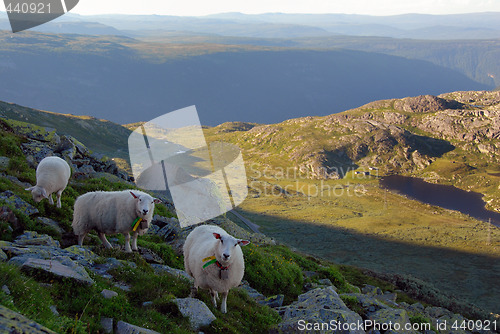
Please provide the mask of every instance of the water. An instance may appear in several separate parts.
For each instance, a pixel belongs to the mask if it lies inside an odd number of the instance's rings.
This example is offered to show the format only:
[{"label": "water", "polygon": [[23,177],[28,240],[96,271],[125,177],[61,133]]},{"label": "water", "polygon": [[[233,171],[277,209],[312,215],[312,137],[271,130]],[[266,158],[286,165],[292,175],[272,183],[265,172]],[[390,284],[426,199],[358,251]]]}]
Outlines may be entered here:
[{"label": "water", "polygon": [[433,184],[423,181],[422,179],[397,175],[390,175],[392,176],[383,177],[380,182],[381,186],[386,189],[396,191],[407,196],[425,203],[461,212],[475,218],[486,222],[491,219],[491,223],[500,227],[500,214],[486,209],[485,203],[482,199],[483,195],[478,193],[464,191],[453,186]]}]

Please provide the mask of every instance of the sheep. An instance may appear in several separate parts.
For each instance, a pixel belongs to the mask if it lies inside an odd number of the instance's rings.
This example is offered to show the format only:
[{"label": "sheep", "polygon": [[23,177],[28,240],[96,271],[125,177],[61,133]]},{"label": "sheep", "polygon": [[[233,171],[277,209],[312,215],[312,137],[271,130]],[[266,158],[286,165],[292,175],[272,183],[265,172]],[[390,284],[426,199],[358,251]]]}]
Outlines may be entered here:
[{"label": "sheep", "polygon": [[196,291],[200,288],[209,290],[211,295],[214,307],[217,307],[218,292],[222,294],[221,309],[221,313],[227,313],[227,296],[230,289],[240,284],[244,274],[244,260],[242,251],[240,246],[246,246],[250,241],[237,239],[230,235],[220,227],[209,225],[197,226],[188,236],[183,247],[185,271],[194,279],[194,288]]},{"label": "sheep", "polygon": [[[96,230],[103,245],[107,248],[113,248],[104,235],[111,234],[122,233],[125,237],[125,252],[137,251],[137,237],[146,232],[152,219],[155,203],[160,203],[161,201],[141,191],[135,190],[122,190],[124,191],[107,192],[99,191],[87,193],[78,197],[75,202],[74,207],[74,215],[72,225],[74,234],[78,236],[78,243],[81,247],[86,234],[92,230]],[[130,245],[130,234],[132,231],[132,248]]]},{"label": "sheep", "polygon": [[57,208],[61,208],[61,195],[68,183],[71,173],[71,169],[66,161],[56,156],[50,156],[44,158],[39,164],[36,170],[36,179],[37,181],[36,185],[26,189],[27,191],[31,191],[34,201],[38,203],[44,198],[48,199],[50,204],[53,205],[52,193],[56,192],[57,198]]}]

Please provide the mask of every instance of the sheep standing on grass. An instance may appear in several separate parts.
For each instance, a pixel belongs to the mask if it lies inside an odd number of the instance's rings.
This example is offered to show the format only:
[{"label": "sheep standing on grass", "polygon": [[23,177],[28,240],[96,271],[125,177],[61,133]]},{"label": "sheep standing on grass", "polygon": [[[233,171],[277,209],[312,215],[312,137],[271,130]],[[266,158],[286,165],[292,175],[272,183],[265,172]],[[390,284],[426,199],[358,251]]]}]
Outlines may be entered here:
[{"label": "sheep standing on grass", "polygon": [[217,307],[218,292],[222,294],[221,309],[222,313],[227,313],[227,296],[230,289],[240,284],[244,274],[244,260],[242,251],[240,247],[249,244],[249,241],[237,239],[230,235],[221,228],[213,225],[202,225],[194,229],[188,236],[184,245],[184,261],[186,272],[194,278],[194,287],[197,291],[198,288],[209,289],[214,306]]},{"label": "sheep standing on grass", "polygon": [[[125,237],[125,252],[137,251],[137,236],[143,234],[147,231],[153,215],[155,204],[161,201],[143,192],[135,190],[123,190],[125,191],[107,192],[98,191],[96,192],[90,192],[80,196],[76,199],[74,207],[74,214],[72,226],[75,234],[78,236],[78,243],[81,247],[86,234],[92,230],[96,230],[103,244],[107,248],[113,248],[104,235],[122,233]],[[130,245],[130,233],[132,233],[132,248]]]},{"label": "sheep standing on grass", "polygon": [[55,192],[57,196],[57,207],[61,209],[61,195],[68,183],[71,173],[71,169],[66,161],[58,157],[51,156],[49,157],[45,157],[39,164],[36,170],[36,176],[37,184],[24,190],[31,191],[34,201],[38,203],[44,198],[48,199],[50,204],[54,205],[52,194]]}]

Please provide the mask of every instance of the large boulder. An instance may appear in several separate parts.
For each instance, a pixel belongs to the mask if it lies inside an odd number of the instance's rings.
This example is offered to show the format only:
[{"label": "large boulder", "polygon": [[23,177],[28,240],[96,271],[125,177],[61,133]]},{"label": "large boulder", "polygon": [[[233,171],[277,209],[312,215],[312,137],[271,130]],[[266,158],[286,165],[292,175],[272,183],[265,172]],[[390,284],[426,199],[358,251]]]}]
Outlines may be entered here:
[{"label": "large boulder", "polygon": [[0,193],[0,201],[3,201],[2,200],[6,203],[15,207],[15,209],[19,210],[23,213],[29,216],[39,213],[38,209],[33,206],[22,199],[11,191],[9,190]]},{"label": "large boulder", "polygon": [[161,333],[155,331],[144,328],[127,323],[123,321],[118,321],[117,326],[115,333],[116,334],[159,334]]},{"label": "large boulder", "polygon": [[60,279],[71,279],[83,284],[92,285],[94,282],[83,268],[73,262],[72,265],[68,263],[69,258],[67,259],[59,259],[65,262],[64,264],[57,260],[48,260],[42,259],[30,258],[25,261],[21,267],[21,270],[33,274],[47,275],[53,278]]},{"label": "large boulder", "polygon": [[177,306],[182,315],[189,318],[190,323],[193,330],[197,330],[202,327],[210,325],[216,318],[214,314],[209,309],[206,304],[199,300],[194,298],[179,298],[172,300]]},{"label": "large boulder", "polygon": [[283,317],[283,322],[279,324],[279,330],[288,333],[300,333],[306,330],[312,333],[316,332],[319,333],[329,332],[340,333],[365,333],[361,326],[355,326],[343,327],[342,324],[362,324],[363,320],[360,315],[352,311],[346,306],[332,286],[324,288],[320,288],[309,291],[299,296],[297,301],[286,307]]}]

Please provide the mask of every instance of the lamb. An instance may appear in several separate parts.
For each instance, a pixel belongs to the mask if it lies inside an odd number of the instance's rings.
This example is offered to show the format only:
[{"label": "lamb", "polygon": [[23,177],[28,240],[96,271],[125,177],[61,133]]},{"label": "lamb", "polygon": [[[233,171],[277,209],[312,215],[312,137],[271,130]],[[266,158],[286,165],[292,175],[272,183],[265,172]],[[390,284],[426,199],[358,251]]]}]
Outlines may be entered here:
[{"label": "lamb", "polygon": [[[75,202],[74,209],[74,214],[72,226],[75,234],[78,236],[78,243],[81,247],[86,234],[92,230],[96,230],[103,245],[107,248],[113,248],[104,235],[111,234],[122,233],[125,237],[125,252],[137,251],[137,239],[138,235],[143,235],[147,230],[152,219],[155,203],[160,203],[161,201],[141,191],[135,190],[125,190],[123,191],[107,192],[99,191],[87,193],[78,197]],[[130,233],[132,233],[132,248],[130,245]]]},{"label": "lamb", "polygon": [[36,170],[36,178],[37,182],[36,185],[26,189],[27,191],[31,191],[34,201],[38,203],[44,198],[48,199],[50,204],[53,205],[52,193],[56,192],[57,198],[57,207],[61,209],[61,195],[68,183],[71,173],[71,169],[66,161],[56,156],[50,156],[44,158],[39,164]]},{"label": "lamb", "polygon": [[242,251],[240,247],[248,245],[250,241],[237,239],[230,235],[221,228],[213,225],[203,225],[195,228],[188,236],[183,248],[185,269],[188,274],[194,278],[194,287],[197,292],[198,288],[209,289],[214,307],[217,307],[218,292],[222,294],[221,310],[222,314],[227,312],[227,296],[230,289],[240,284],[244,274],[244,260]]}]

